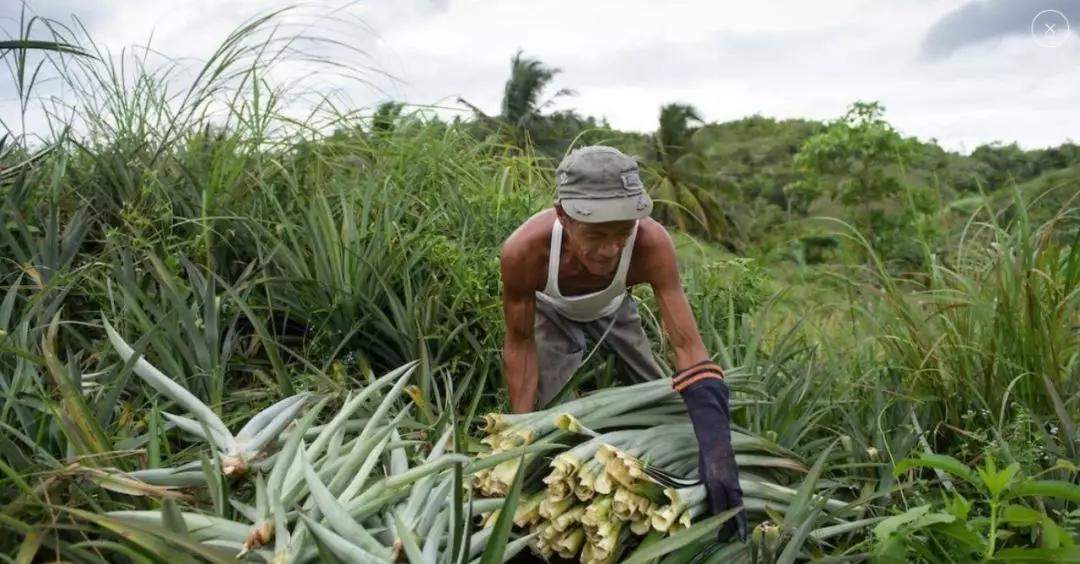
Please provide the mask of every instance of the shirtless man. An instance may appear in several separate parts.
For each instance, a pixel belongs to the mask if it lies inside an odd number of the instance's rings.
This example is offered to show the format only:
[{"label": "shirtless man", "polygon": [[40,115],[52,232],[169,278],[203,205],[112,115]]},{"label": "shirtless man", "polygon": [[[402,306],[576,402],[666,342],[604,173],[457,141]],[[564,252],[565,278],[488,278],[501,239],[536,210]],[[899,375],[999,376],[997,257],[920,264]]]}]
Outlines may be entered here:
[{"label": "shirtless man", "polygon": [[[558,200],[555,205],[532,216],[514,231],[502,245],[501,266],[506,331],[503,350],[503,367],[512,410],[518,414],[547,406],[582,363],[586,335],[611,347],[638,381],[665,378],[667,373],[655,360],[629,287],[644,282],[652,286],[660,309],[662,325],[674,349],[676,369],[671,382],[686,404],[699,446],[699,470],[708,491],[710,509],[715,514],[743,504],[730,437],[729,395],[721,367],[711,362],[681,284],[673,241],[664,227],[649,217],[653,204],[642,183],[637,162],[612,147],[592,146],[575,150],[557,167]],[[746,519],[744,510],[721,527],[720,538],[746,538]]]}]

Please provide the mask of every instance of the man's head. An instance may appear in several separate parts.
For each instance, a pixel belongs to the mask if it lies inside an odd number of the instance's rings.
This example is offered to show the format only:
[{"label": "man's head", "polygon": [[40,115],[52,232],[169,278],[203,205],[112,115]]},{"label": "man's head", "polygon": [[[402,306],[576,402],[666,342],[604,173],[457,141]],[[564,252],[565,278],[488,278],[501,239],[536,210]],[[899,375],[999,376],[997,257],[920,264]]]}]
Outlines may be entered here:
[{"label": "man's head", "polygon": [[565,157],[556,170],[559,202],[570,217],[585,223],[597,223],[640,219],[649,216],[653,204],[641,180],[639,168],[635,160],[612,147],[596,145],[577,149]]},{"label": "man's head", "polygon": [[614,148],[605,146],[589,146],[574,151],[564,158],[556,170],[559,201],[555,208],[567,234],[567,245],[592,274],[608,274],[617,267],[619,255],[626,243],[635,221],[648,216],[653,204],[644,187],[636,161]]},{"label": "man's head", "polygon": [[608,275],[617,268],[619,257],[628,240],[634,225],[634,220],[587,223],[573,219],[561,204],[556,204],[556,211],[563,226],[567,248],[590,273],[596,275]]}]

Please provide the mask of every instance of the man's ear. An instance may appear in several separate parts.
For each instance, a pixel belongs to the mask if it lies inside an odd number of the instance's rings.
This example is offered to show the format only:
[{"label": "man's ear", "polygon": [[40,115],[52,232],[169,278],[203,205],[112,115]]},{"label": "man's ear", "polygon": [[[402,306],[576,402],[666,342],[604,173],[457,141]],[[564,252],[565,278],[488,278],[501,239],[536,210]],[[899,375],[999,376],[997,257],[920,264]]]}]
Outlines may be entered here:
[{"label": "man's ear", "polygon": [[565,211],[561,205],[562,204],[557,202],[555,205],[555,208],[557,215],[558,220],[562,223],[564,227],[567,226],[571,219]]}]

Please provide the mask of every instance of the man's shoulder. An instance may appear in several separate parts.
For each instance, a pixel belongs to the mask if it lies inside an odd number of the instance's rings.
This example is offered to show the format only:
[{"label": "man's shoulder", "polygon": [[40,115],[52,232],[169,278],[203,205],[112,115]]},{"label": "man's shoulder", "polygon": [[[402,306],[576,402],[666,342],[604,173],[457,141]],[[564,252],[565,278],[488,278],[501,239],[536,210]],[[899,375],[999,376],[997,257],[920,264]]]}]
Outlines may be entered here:
[{"label": "man's shoulder", "polygon": [[501,255],[504,262],[508,261],[516,264],[541,258],[550,242],[550,232],[555,216],[554,208],[548,208],[533,215],[516,228],[504,241],[501,248]]},{"label": "man's shoulder", "polygon": [[672,244],[672,240],[670,235],[666,228],[659,222],[650,217],[646,217],[639,221],[638,233],[635,240],[635,252],[640,251],[648,255],[666,251],[670,249]]},{"label": "man's shoulder", "polygon": [[643,218],[639,223],[628,280],[633,283],[647,283],[654,284],[658,280],[667,278],[672,270],[677,271],[677,259],[675,255],[673,241],[667,229],[659,222],[651,218]]},{"label": "man's shoulder", "polygon": [[541,288],[546,278],[551,229],[555,218],[554,208],[549,208],[536,213],[525,221],[509,235],[502,245],[500,253],[504,283],[515,287],[537,289]]}]

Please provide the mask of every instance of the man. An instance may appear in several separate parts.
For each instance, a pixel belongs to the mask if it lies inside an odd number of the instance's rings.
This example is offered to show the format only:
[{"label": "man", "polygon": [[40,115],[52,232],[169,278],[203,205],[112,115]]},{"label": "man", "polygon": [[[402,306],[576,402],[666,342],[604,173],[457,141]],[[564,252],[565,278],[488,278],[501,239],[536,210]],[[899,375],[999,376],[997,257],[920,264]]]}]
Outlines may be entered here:
[{"label": "man", "polygon": [[[660,308],[662,325],[674,349],[676,369],[671,383],[685,401],[699,446],[699,471],[707,489],[710,508],[714,514],[743,504],[730,438],[728,394],[721,367],[710,361],[680,281],[674,245],[664,226],[648,217],[653,205],[642,184],[637,163],[616,149],[604,146],[589,146],[570,153],[557,168],[558,200],[554,207],[538,212],[514,231],[502,245],[501,264],[506,332],[503,353],[503,366],[512,409],[516,414],[544,407],[558,393],[582,363],[586,334],[607,344],[619,356],[632,375],[640,381],[667,377],[653,356],[629,287],[641,283],[651,284]],[[746,540],[745,510],[721,529],[720,537],[725,540],[734,534]]]}]

